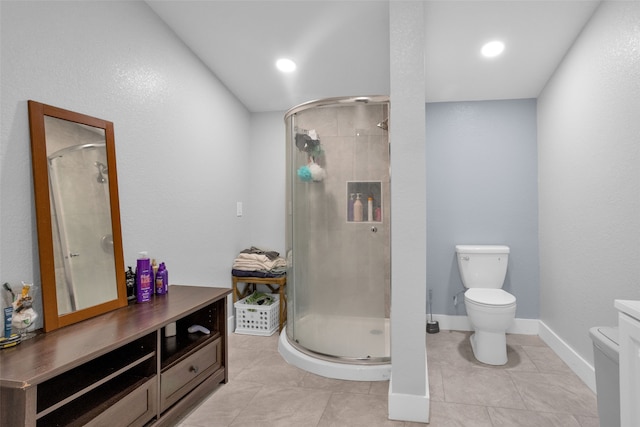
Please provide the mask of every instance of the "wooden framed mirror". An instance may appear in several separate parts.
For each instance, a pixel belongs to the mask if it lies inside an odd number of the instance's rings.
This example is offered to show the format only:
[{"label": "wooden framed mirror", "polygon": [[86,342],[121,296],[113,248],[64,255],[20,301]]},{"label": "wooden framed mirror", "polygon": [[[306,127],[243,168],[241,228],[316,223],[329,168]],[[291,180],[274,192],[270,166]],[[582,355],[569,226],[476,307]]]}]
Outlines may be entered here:
[{"label": "wooden framed mirror", "polygon": [[93,117],[28,100],[36,213],[43,303],[44,332],[46,332],[90,318],[127,305],[127,298],[120,221],[113,123]]}]

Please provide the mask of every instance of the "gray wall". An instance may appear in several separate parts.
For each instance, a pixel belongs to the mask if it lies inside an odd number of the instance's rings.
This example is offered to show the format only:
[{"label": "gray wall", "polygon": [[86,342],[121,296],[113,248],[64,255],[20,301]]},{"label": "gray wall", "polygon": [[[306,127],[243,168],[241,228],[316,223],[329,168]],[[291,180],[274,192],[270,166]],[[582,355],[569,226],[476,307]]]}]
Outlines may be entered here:
[{"label": "gray wall", "polygon": [[537,219],[536,101],[531,99],[520,100],[442,103],[428,103],[426,111],[427,223],[427,287],[433,289],[433,311],[437,314],[465,314],[463,299],[459,299],[458,308],[454,307],[453,296],[464,289],[459,274],[454,251],[456,244],[505,244],[511,248],[507,277],[503,288],[517,297],[517,318],[538,318],[539,306]]},{"label": "gray wall", "polygon": [[584,358],[593,362],[591,342],[587,333],[591,326],[617,324],[616,312],[613,306],[613,299],[640,299],[640,33],[637,26],[640,21],[640,2],[616,2],[603,2],[542,93],[538,102],[539,136],[539,185],[541,320]]},{"label": "gray wall", "polygon": [[250,115],[238,101],[157,17],[144,2],[3,2],[1,8],[1,62],[0,199],[0,228],[1,234],[0,269],[3,280],[18,286],[22,280],[40,285],[33,193],[27,101],[31,99],[112,121],[114,125],[125,262],[131,266],[142,249],[167,264],[171,283],[230,287],[230,266],[238,251],[249,244],[249,223],[254,212],[251,208],[241,219],[235,216],[235,202],[249,199],[249,179],[248,172]]},{"label": "gray wall", "polygon": [[268,112],[251,114],[250,155],[248,160],[250,181],[249,186],[249,198],[243,202],[245,213],[251,218],[250,227],[250,244],[275,250],[284,255],[285,251],[285,180],[286,148],[284,116],[284,112]]}]

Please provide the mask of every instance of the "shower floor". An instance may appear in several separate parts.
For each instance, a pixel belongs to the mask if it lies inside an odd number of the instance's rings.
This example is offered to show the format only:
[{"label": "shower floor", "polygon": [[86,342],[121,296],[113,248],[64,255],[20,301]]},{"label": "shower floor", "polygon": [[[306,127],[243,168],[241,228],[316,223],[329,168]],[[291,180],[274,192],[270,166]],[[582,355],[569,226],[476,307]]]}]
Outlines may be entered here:
[{"label": "shower floor", "polygon": [[[297,346],[292,345],[287,338],[286,327],[281,334],[279,344],[280,353],[288,362],[300,368],[316,374],[332,378],[367,381],[389,380],[391,366],[390,361],[389,319],[320,315],[316,314],[306,316],[295,321],[295,337],[298,341]],[[302,351],[298,346],[311,351],[311,352]]]},{"label": "shower floor", "polygon": [[314,352],[333,357],[352,359],[374,359],[386,358],[390,357],[389,328],[389,319],[325,315],[319,314],[311,314],[303,317],[295,321],[294,337],[299,345]]}]

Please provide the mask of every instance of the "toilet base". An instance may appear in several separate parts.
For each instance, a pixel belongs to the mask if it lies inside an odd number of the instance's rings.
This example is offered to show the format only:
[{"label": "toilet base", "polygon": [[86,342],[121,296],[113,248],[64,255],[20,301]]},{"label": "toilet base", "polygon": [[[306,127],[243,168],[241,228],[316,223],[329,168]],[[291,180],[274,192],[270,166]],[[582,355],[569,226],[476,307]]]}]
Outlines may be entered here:
[{"label": "toilet base", "polygon": [[470,341],[474,356],[477,360],[483,363],[497,366],[506,364],[508,360],[507,357],[506,336],[505,332],[476,331],[470,338]]}]

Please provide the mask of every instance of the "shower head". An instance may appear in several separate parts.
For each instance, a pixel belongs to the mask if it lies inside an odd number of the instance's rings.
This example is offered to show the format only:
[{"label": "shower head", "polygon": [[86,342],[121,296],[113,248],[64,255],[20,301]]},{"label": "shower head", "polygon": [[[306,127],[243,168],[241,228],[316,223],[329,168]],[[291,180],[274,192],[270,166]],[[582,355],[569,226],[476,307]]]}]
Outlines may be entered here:
[{"label": "shower head", "polygon": [[100,162],[95,161],[94,165],[97,167],[98,171],[97,182],[100,183],[106,183],[106,179],[103,174],[107,174],[108,170],[107,166]]},{"label": "shower head", "polygon": [[384,120],[376,125],[378,127],[386,131],[388,130],[388,120],[389,120],[388,118]]}]

